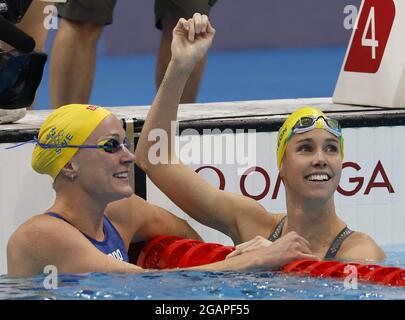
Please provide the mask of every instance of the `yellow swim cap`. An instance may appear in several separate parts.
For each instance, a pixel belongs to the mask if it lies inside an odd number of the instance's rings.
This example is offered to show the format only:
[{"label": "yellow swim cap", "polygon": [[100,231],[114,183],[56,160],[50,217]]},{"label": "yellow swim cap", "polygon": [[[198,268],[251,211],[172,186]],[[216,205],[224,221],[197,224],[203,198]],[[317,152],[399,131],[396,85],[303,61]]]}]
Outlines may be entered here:
[{"label": "yellow swim cap", "polygon": [[[41,144],[68,145],[82,145],[93,131],[104,118],[111,114],[111,112],[103,108],[86,104],[71,104],[59,108],[52,112],[47,118],[40,129],[38,139]],[[58,175],[60,171],[72,158],[79,149],[73,148],[43,148],[37,144],[34,149],[32,156],[32,166],[35,171],[41,174],[48,174],[54,178]]]},{"label": "yellow swim cap", "polygon": [[[293,131],[294,126],[296,126],[297,122],[306,117],[313,119],[312,125],[308,125],[307,127],[303,127],[302,133],[316,128],[325,129],[339,138],[342,160],[344,155],[343,143],[343,139],[338,121],[328,118],[320,109],[308,106],[299,109],[292,113],[285,121],[280,129],[278,133],[277,144],[277,164],[279,169],[280,169],[283,157],[287,147],[288,142],[293,135],[300,132],[299,128],[297,132]],[[333,128],[329,123],[335,124]]]}]

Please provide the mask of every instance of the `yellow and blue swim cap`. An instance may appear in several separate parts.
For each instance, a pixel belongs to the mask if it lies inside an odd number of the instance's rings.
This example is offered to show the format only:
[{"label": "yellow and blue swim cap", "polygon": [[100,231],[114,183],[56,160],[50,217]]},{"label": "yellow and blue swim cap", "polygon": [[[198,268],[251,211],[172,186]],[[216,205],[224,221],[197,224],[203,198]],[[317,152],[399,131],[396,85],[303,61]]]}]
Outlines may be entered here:
[{"label": "yellow and blue swim cap", "polygon": [[[40,129],[38,137],[39,144],[48,145],[82,145],[94,130],[111,112],[104,108],[85,104],[71,104],[59,108],[53,111],[47,118]],[[41,174],[47,174],[54,178],[58,175],[60,171],[73,157],[77,153],[78,149],[72,148],[44,148],[37,144],[34,149],[31,163],[34,170]]]},{"label": "yellow and blue swim cap", "polygon": [[299,109],[294,112],[287,118],[278,132],[277,145],[277,163],[279,170],[287,147],[288,142],[294,134],[306,132],[317,128],[326,130],[339,138],[342,160],[344,155],[344,151],[343,144],[344,140],[342,134],[341,128],[337,120],[327,117],[320,109],[308,106]]}]

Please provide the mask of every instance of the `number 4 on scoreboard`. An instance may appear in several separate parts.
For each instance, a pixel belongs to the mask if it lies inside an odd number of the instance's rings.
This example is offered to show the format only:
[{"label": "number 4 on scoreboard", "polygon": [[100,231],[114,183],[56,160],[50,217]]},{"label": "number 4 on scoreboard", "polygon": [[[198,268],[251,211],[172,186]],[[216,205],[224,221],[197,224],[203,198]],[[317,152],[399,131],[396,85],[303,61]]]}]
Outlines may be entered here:
[{"label": "number 4 on scoreboard", "polygon": [[[361,40],[362,46],[367,47],[367,46],[371,47],[372,51],[372,59],[375,60],[376,58],[376,49],[378,46],[378,40],[376,40],[375,35],[375,8],[371,7],[369,15],[364,30],[363,35]],[[371,38],[367,38],[367,35],[370,28],[371,28]]]},{"label": "number 4 on scoreboard", "polygon": [[344,69],[345,71],[352,72],[377,73],[384,55],[385,48],[388,41],[395,16],[395,5],[393,0],[365,0],[363,7],[359,15],[357,26],[351,44]]}]

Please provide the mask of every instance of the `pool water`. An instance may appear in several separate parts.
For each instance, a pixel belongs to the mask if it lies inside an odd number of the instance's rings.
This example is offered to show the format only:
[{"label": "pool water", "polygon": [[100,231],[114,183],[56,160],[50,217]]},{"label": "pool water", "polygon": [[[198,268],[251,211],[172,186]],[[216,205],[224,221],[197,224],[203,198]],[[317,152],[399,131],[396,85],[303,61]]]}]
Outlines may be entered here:
[{"label": "pool water", "polygon": [[[405,299],[405,288],[374,285],[359,282],[357,289],[346,288],[342,280],[327,279],[293,276],[275,272],[200,272],[181,271],[168,273],[160,272],[152,272],[145,274],[127,275],[117,274],[94,273],[83,275],[59,275],[58,282],[58,288],[48,290],[44,288],[45,276],[40,276],[28,278],[15,278],[4,275],[0,277],[0,299],[58,300],[62,299],[73,300],[77,299],[94,300],[219,300],[251,299],[260,300],[280,299],[353,300],[372,300]],[[405,268],[405,245],[385,246],[387,258],[382,264]]]}]

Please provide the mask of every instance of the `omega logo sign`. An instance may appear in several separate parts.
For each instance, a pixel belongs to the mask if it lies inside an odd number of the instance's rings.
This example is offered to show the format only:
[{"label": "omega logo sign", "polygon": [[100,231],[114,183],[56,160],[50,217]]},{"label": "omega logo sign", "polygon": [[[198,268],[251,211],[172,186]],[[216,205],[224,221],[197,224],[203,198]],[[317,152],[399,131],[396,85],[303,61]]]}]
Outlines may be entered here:
[{"label": "omega logo sign", "polygon": [[[239,185],[241,194],[256,200],[261,200],[267,196],[271,196],[271,199],[277,199],[282,181],[278,174],[273,189],[269,171],[261,167],[255,166],[247,169],[239,179]],[[337,192],[344,196],[350,197],[356,195],[361,192],[362,194],[366,195],[370,194],[371,190],[375,188],[385,188],[388,193],[395,193],[395,191],[381,161],[378,161],[370,177],[367,177],[355,174],[348,178],[348,185],[338,185]],[[258,194],[250,194],[246,186],[246,182],[250,174],[254,173],[255,172],[261,175],[264,181],[264,186],[262,191]],[[211,170],[216,174],[219,180],[218,189],[224,190],[226,185],[227,179],[224,173],[217,167],[207,165],[198,168],[196,171],[198,173],[203,170]],[[352,169],[356,172],[361,172],[362,167],[358,163],[352,162],[344,162],[342,168],[343,172],[346,170]]]}]

